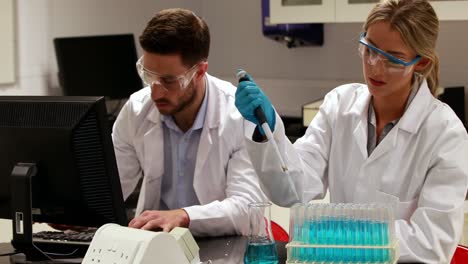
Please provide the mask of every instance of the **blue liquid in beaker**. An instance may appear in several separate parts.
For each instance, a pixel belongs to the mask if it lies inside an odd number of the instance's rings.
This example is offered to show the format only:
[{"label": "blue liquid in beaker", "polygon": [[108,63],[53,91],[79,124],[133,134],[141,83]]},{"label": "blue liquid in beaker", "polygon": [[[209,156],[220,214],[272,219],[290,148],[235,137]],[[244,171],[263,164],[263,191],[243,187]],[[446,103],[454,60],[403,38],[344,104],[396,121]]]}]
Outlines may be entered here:
[{"label": "blue liquid in beaker", "polygon": [[278,264],[278,256],[275,242],[270,242],[268,243],[248,243],[244,259],[244,264]]}]

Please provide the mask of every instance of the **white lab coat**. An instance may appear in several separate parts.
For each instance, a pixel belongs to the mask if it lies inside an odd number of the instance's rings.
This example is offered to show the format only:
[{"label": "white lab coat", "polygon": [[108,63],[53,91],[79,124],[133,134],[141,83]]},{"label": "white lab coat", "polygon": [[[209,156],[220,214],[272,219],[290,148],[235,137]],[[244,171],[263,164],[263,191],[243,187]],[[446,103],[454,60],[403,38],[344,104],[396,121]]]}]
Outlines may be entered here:
[{"label": "white lab coat", "polygon": [[[328,93],[319,112],[308,127],[306,134],[292,145],[285,136],[283,124],[278,115],[274,135],[289,169],[288,174],[290,178],[283,174],[269,143],[257,143],[250,140],[252,133],[246,130],[247,148],[253,164],[261,180],[261,185],[267,195],[274,203],[288,207],[302,199],[306,200],[323,198],[328,186],[330,193],[330,200],[334,203],[359,203],[390,202],[396,204],[396,234],[399,240],[401,253],[400,261],[417,261],[427,263],[449,263],[462,231],[464,204],[468,183],[468,138],[466,130],[455,114],[449,107],[432,96],[425,80],[404,114],[396,125],[368,157],[367,150],[368,108],[371,97],[365,84],[350,84],[341,86]],[[289,178],[294,186],[290,187]]]},{"label": "white lab coat", "polygon": [[[213,236],[229,234],[238,234],[247,235],[249,230],[248,213],[248,204],[257,201],[263,201],[265,197],[259,186],[258,178],[255,173],[246,152],[243,136],[243,119],[234,104],[235,87],[231,84],[206,74],[208,94],[208,100],[206,116],[199,143],[193,182],[194,189],[201,205],[184,208],[190,218],[190,231],[197,236]],[[161,116],[150,96],[150,88],[146,87],[132,95],[119,114],[113,129],[113,139],[123,193],[125,199],[131,194],[140,178],[144,176],[136,211],[137,215],[146,210],[157,210],[160,202],[162,176],[164,172],[164,151],[163,130]]]}]

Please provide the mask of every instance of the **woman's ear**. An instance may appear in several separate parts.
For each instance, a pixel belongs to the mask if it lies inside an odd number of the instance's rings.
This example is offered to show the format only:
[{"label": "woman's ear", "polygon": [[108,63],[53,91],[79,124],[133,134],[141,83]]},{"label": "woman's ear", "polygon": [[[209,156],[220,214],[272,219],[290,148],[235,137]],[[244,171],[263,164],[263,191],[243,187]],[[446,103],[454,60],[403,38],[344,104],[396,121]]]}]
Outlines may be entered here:
[{"label": "woman's ear", "polygon": [[416,72],[420,72],[424,70],[427,66],[428,67],[431,61],[427,58],[423,58],[425,57],[422,58],[416,63],[415,68],[414,68]]}]

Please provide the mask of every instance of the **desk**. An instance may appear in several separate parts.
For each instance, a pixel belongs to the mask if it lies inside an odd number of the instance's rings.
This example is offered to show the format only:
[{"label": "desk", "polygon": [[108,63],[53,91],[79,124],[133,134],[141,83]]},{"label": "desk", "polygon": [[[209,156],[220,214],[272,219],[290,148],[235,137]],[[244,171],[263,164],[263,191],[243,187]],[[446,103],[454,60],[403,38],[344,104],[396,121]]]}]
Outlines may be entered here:
[{"label": "desk", "polygon": [[[197,239],[197,242],[200,248],[200,257],[202,261],[211,260],[213,264],[233,264],[244,263],[243,259],[246,247],[247,239],[246,237],[234,236],[229,237],[207,238]],[[286,256],[285,243],[281,242],[277,242],[277,246],[279,257],[279,264],[282,264],[286,262]],[[11,252],[13,249],[9,243],[0,243],[0,253]],[[0,264],[10,264],[9,257],[0,257]]]},{"label": "desk", "polygon": [[[200,257],[202,261],[212,260],[212,264],[242,264],[247,241],[246,237],[233,236],[231,237],[208,238],[198,239],[196,240],[200,248]],[[285,264],[287,255],[285,248],[286,243],[282,242],[277,242],[277,246],[279,258],[279,264]],[[6,252],[11,252],[13,249],[9,243],[0,243],[0,254]],[[0,264],[10,264],[9,257],[0,257]]]},{"label": "desk", "polygon": [[[232,236],[230,237],[209,238],[197,239],[197,242],[200,248],[200,259],[203,261],[211,260],[213,264],[219,264],[223,263],[230,264],[244,263],[243,259],[246,248],[247,241],[247,237]],[[286,243],[282,242],[277,242],[277,247],[279,258],[279,264],[286,263],[286,258],[287,256],[285,247]]]}]

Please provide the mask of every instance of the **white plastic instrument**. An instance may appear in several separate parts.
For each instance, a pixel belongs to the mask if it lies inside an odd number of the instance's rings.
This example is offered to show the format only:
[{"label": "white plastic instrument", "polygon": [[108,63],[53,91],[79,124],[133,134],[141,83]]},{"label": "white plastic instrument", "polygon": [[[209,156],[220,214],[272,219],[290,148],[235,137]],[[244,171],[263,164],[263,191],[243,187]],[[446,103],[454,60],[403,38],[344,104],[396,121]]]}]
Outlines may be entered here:
[{"label": "white plastic instrument", "polygon": [[116,224],[106,224],[98,229],[83,260],[82,264],[131,264],[135,263],[142,264],[152,264],[156,263],[173,264],[197,264],[200,262],[199,255],[199,248],[189,230],[185,228],[175,228],[169,233],[148,231],[120,226]]}]

